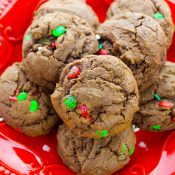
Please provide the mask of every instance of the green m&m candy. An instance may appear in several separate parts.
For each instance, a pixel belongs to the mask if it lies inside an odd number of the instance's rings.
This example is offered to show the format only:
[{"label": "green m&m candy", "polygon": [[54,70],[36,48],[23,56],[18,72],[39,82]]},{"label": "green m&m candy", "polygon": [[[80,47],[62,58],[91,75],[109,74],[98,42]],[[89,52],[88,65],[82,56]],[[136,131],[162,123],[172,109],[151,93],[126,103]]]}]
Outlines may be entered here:
[{"label": "green m&m candy", "polygon": [[78,103],[75,98],[74,96],[70,95],[64,100],[64,104],[68,107],[67,108],[71,110],[77,108]]},{"label": "green m&m candy", "polygon": [[130,149],[130,156],[134,154],[135,150],[135,147],[132,147],[131,151]]},{"label": "green m&m candy", "polygon": [[64,26],[60,26],[56,27],[52,32],[52,35],[55,37],[59,37],[66,33],[67,30],[66,29]]},{"label": "green m&m candy", "polygon": [[25,37],[25,40],[28,41],[31,39],[31,35],[29,34],[28,33]]},{"label": "green m&m candy", "polygon": [[100,138],[104,138],[108,136],[109,132],[108,130],[98,130],[100,131],[96,131],[96,135],[100,135]]},{"label": "green m&m candy", "polygon": [[155,13],[153,17],[156,19],[164,19],[164,18],[163,14],[159,13],[158,11],[157,13]]},{"label": "green m&m candy", "polygon": [[154,99],[158,100],[156,101],[161,101],[161,100],[160,96],[156,93],[154,93]]},{"label": "green m&m candy", "polygon": [[127,145],[125,144],[124,143],[122,150],[121,149],[121,154],[124,154],[125,153],[127,149]]},{"label": "green m&m candy", "polygon": [[151,126],[152,131],[153,130],[157,130],[157,131],[161,130],[161,126],[159,125],[153,125],[155,126]]},{"label": "green m&m candy", "polygon": [[18,101],[23,101],[27,98],[28,94],[27,92],[23,92],[23,91],[19,93],[17,97]]},{"label": "green m&m candy", "polygon": [[36,112],[38,110],[39,106],[39,105],[37,101],[38,100],[32,100],[30,104],[30,112]]},{"label": "green m&m candy", "polygon": [[103,44],[101,42],[99,45],[99,49],[100,51],[103,47]]}]

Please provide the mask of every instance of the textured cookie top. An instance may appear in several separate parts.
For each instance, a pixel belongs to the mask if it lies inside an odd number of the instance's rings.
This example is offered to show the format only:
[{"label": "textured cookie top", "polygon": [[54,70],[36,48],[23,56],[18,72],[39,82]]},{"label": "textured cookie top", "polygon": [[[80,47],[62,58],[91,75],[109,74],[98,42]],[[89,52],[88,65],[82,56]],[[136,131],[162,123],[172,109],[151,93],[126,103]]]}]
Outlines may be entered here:
[{"label": "textured cookie top", "polygon": [[134,133],[132,127],[128,128],[124,131],[116,136],[104,138],[99,140],[89,139],[83,138],[76,135],[69,129],[63,124],[59,129],[57,134],[58,144],[58,152],[62,159],[64,163],[74,171],[82,175],[102,175],[111,174],[118,170],[122,168],[128,163],[130,159],[130,155],[132,155],[134,151],[135,142],[136,142]]},{"label": "textured cookie top", "polygon": [[139,103],[143,104],[147,103],[147,102],[152,100],[155,99],[154,96],[155,93],[159,95],[161,98],[172,99],[172,100],[175,99],[175,63],[171,62],[167,62],[163,69],[162,69],[158,78],[155,82],[147,91],[142,94],[141,95],[141,102]]},{"label": "textured cookie top", "polygon": [[157,76],[158,72],[165,62],[166,58],[166,44],[165,35],[163,31],[159,25],[155,20],[148,16],[138,13],[126,13],[115,16],[101,25],[97,31],[98,34],[102,36],[101,41],[103,45],[104,49],[108,50],[110,54],[117,56],[119,58],[129,66],[133,72],[133,73],[136,78],[140,92],[148,88],[154,81]]},{"label": "textured cookie top", "polygon": [[143,1],[137,0],[117,0],[112,3],[108,11],[108,17],[111,17],[116,15],[117,14],[125,12],[134,12],[143,13],[150,16],[154,17],[154,14],[157,12],[159,12],[164,15],[165,18],[171,18],[171,12],[169,7],[167,3],[163,0],[141,0]]},{"label": "textured cookie top", "polygon": [[143,129],[148,130],[154,130],[158,131],[169,130],[175,129],[175,63],[167,62],[165,67],[161,70],[160,75],[159,77],[151,87],[145,92],[141,94],[140,110],[135,116],[134,124],[135,123],[136,124]]},{"label": "textured cookie top", "polygon": [[137,12],[142,13],[146,15],[148,15],[154,18],[160,24],[164,31],[167,37],[167,43],[168,47],[170,47],[172,42],[174,30],[174,27],[170,9],[168,5],[165,1],[165,0],[123,0],[116,0],[118,1],[114,1],[110,7],[107,13],[108,18],[109,18],[115,15],[125,12]]},{"label": "textured cookie top", "polygon": [[131,123],[133,115],[138,109],[138,90],[136,82],[130,69],[121,61],[115,57],[111,56],[95,56],[91,55],[93,56],[88,56],[78,61],[76,61],[66,66],[61,75],[59,84],[58,84],[54,93],[51,97],[53,105],[56,111],[60,114],[62,119],[69,127],[79,129],[85,137],[87,135],[83,133],[96,133],[97,130],[109,130],[109,134],[118,127],[122,124]]},{"label": "textured cookie top", "polygon": [[99,24],[98,18],[97,16],[91,7],[87,5],[84,1],[80,0],[52,0],[48,1],[42,5],[40,7],[37,11],[35,15],[36,17],[37,18],[41,16],[47,14],[45,13],[50,13],[54,12],[61,11],[74,14],[79,16],[80,17],[84,19],[95,29]]},{"label": "textured cookie top", "polygon": [[[50,97],[50,92],[45,91],[40,87],[34,84],[30,83],[25,74],[21,69],[21,68],[20,64],[16,63],[17,64],[14,64],[5,71],[0,78],[0,97],[1,95],[0,102],[0,114],[4,119],[7,123],[14,127],[17,126],[26,128],[32,126],[38,125],[44,121],[48,123],[47,124],[46,128],[42,128],[43,132],[50,132],[48,131],[44,131],[47,130],[48,126],[53,126],[57,120],[58,116],[55,112],[51,104]],[[26,133],[26,134],[34,136],[35,135],[40,135],[40,131],[37,133]]]},{"label": "textured cookie top", "polygon": [[98,43],[91,27],[82,19],[77,16],[71,14],[60,12],[46,14],[33,21],[32,25],[29,28],[26,33],[23,44],[23,54],[24,58],[23,67],[29,79],[42,86],[52,89],[54,89],[56,81],[58,82],[60,74],[62,70],[67,63],[71,62],[76,59],[80,59],[82,56],[92,54],[98,52]]}]

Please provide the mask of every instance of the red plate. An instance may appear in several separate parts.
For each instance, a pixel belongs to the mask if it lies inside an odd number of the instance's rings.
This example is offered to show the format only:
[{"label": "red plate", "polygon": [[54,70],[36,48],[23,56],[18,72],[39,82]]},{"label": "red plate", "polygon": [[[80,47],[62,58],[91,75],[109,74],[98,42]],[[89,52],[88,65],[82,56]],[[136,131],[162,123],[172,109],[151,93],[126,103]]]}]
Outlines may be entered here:
[{"label": "red plate", "polygon": [[[12,129],[3,122],[0,122],[0,175],[41,175],[75,175],[70,169],[63,165],[61,160],[56,153],[56,147],[57,143],[56,138],[56,130],[46,136],[34,138],[28,137]],[[169,132],[155,133],[139,131],[136,132],[137,142],[135,154],[131,157],[131,161],[128,166],[119,172],[115,173],[115,175],[175,175],[175,131]],[[32,20],[33,13],[38,6],[46,0],[0,0],[0,73],[2,73],[6,67],[16,61],[21,61],[21,45],[24,32]],[[100,18],[101,23],[104,20],[106,11],[112,0],[87,0],[87,3],[92,6]],[[168,60],[175,61],[175,37],[173,43],[173,44],[168,53]],[[172,11],[173,17],[175,20],[175,0],[167,0]]]}]

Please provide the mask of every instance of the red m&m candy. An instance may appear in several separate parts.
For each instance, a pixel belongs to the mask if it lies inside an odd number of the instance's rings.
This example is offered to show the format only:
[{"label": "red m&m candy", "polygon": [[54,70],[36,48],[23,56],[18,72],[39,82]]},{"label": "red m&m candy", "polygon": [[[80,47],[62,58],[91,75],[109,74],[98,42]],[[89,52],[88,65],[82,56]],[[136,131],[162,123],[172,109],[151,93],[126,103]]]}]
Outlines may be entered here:
[{"label": "red m&m candy", "polygon": [[56,49],[56,44],[54,43],[51,44],[52,49]]},{"label": "red m&m candy", "polygon": [[171,109],[174,105],[173,103],[165,101],[161,101],[163,102],[159,102],[159,106],[167,109]]},{"label": "red m&m candy", "polygon": [[175,116],[170,120],[175,121]]},{"label": "red m&m candy", "polygon": [[108,55],[110,53],[105,49],[101,49],[98,53],[98,55]]},{"label": "red m&m candy", "polygon": [[9,99],[9,100],[13,102],[17,102],[18,101],[17,97],[10,96]]},{"label": "red m&m candy", "polygon": [[88,107],[85,105],[78,105],[77,109],[80,111],[80,115],[87,119],[89,119],[90,121],[94,118],[90,115],[89,116]]},{"label": "red m&m candy", "polygon": [[78,105],[77,109],[81,111],[81,115],[84,117],[87,117],[89,115],[88,112],[88,107],[85,105]]},{"label": "red m&m candy", "polygon": [[76,78],[80,75],[81,71],[80,73],[80,68],[76,66],[73,66],[70,71],[68,75],[69,80],[70,79]]}]

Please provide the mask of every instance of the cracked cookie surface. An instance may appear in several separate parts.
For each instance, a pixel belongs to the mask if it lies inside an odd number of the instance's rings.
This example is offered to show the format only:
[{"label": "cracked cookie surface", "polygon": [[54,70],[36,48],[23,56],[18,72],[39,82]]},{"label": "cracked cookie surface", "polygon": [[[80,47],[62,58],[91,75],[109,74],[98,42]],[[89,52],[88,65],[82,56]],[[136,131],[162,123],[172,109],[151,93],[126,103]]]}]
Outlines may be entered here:
[{"label": "cracked cookie surface", "polygon": [[104,49],[108,50],[109,54],[116,56],[120,59],[131,68],[136,79],[138,84],[139,89],[140,93],[152,85],[154,81],[157,77],[160,70],[165,63],[166,59],[166,44],[165,35],[159,24],[155,20],[148,16],[138,13],[132,13],[128,12],[117,16],[117,15],[113,17],[105,22],[98,28],[97,32],[101,37],[101,41],[100,41],[103,45]]},{"label": "cracked cookie surface", "polygon": [[155,82],[149,89],[142,94],[140,94],[141,99],[140,106],[140,111],[135,114],[133,123],[134,123],[139,127],[144,130],[159,131],[170,130],[175,129],[175,63],[167,62],[164,68],[162,69],[158,79]]},{"label": "cracked cookie surface", "polygon": [[0,80],[0,116],[4,119],[6,123],[13,127],[15,129],[27,135],[32,136],[36,136],[43,135],[47,134],[51,130],[58,120],[58,116],[54,110],[51,104],[50,97],[50,91],[44,90],[40,87],[32,83],[30,83],[25,74],[21,69],[21,65],[18,63],[16,63],[11,66],[1,75]]},{"label": "cracked cookie surface", "polygon": [[[60,74],[65,65],[77,59],[79,59],[83,56],[95,53],[98,51],[98,43],[91,27],[82,19],[77,16],[71,14],[60,12],[56,12],[47,14],[33,21],[32,25],[28,29],[24,38],[23,47],[23,58],[24,56],[23,64],[23,68],[27,75],[29,80],[37,84],[46,88],[53,89],[55,88],[55,84],[59,81]],[[53,30],[57,35],[61,30],[61,33],[64,29],[65,33],[58,37],[53,36]]]},{"label": "cracked cookie surface", "polygon": [[62,159],[65,164],[75,172],[82,175],[108,175],[113,173],[124,167],[130,161],[130,156],[133,152],[136,141],[133,129],[132,127],[128,128],[122,132],[118,135],[97,140],[79,137],[79,136],[74,134],[73,131],[68,128],[64,125],[59,127],[57,136],[58,144],[58,153]]},{"label": "cracked cookie surface", "polygon": [[60,11],[68,13],[74,14],[84,19],[95,29],[96,29],[99,24],[98,18],[97,16],[91,7],[86,4],[86,3],[81,0],[51,0],[47,2],[40,6],[35,15],[35,18],[37,18],[44,15],[48,13],[57,12],[55,11]]},{"label": "cracked cookie surface", "polygon": [[125,12],[136,12],[151,16],[153,18],[160,24],[164,31],[166,35],[167,39],[167,48],[169,48],[171,46],[173,38],[174,30],[174,26],[170,8],[169,7],[167,3],[163,0],[121,0],[116,0],[118,1],[114,1],[110,7],[107,13],[108,18],[109,18],[115,15]]},{"label": "cracked cookie surface", "polygon": [[[115,57],[111,56],[104,56],[90,55],[92,56],[87,56],[70,64],[66,66],[61,75],[60,80],[54,92],[51,96],[52,104],[56,111],[67,125],[68,127],[73,128],[75,132],[80,133],[84,137],[94,138],[98,138],[105,137],[109,135],[114,135],[120,132],[129,126],[133,118],[133,114],[138,110],[138,103],[139,99],[137,83],[136,82],[131,71],[122,61]],[[76,77],[71,75],[75,75],[74,69],[79,71]]]}]

